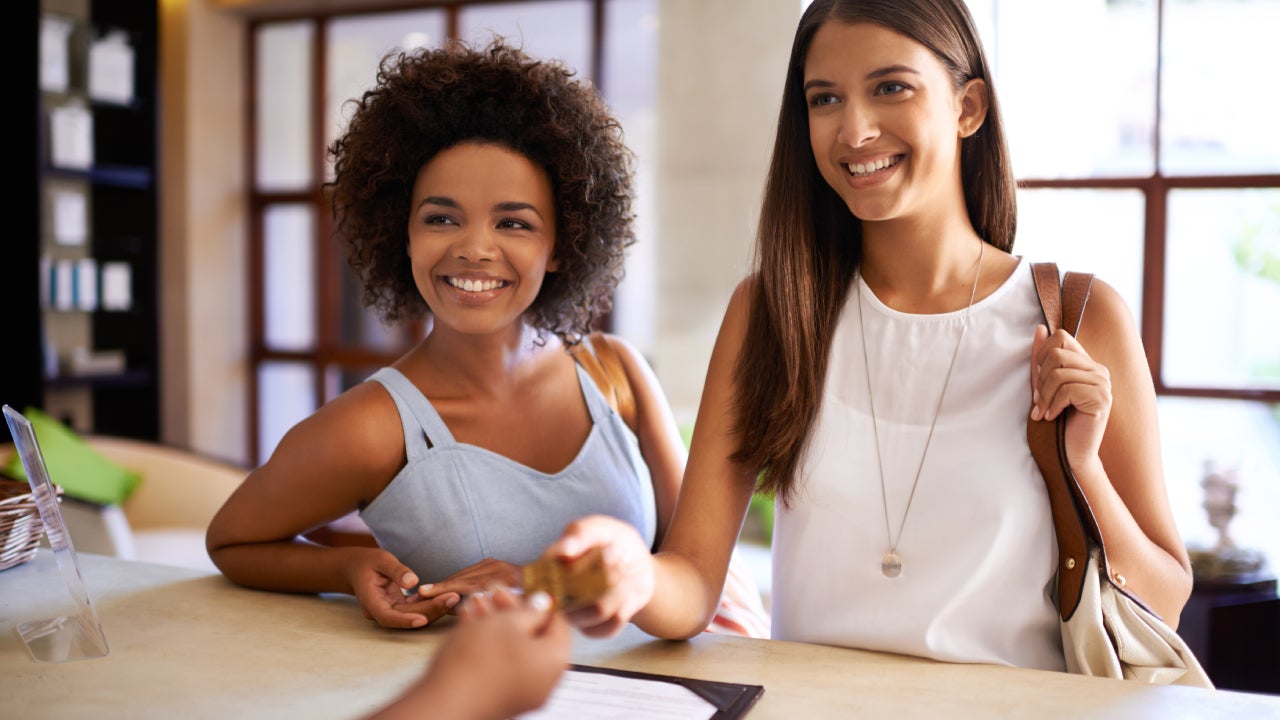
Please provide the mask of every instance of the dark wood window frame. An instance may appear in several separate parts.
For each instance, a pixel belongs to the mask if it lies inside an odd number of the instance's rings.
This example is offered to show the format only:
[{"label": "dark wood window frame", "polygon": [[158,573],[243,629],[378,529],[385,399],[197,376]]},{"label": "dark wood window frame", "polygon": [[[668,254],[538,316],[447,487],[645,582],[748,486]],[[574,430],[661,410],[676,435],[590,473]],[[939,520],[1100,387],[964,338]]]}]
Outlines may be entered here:
[{"label": "dark wood window frame", "polygon": [[1161,104],[1163,96],[1163,60],[1165,0],[1156,0],[1156,49],[1153,148],[1153,175],[1144,177],[1048,179],[1024,178],[1017,185],[1026,189],[1136,190],[1142,194],[1145,205],[1144,222],[1142,308],[1140,323],[1141,336],[1158,395],[1187,397],[1249,400],[1270,403],[1280,403],[1280,389],[1169,385],[1163,378],[1163,346],[1165,322],[1165,273],[1168,221],[1168,196],[1172,189],[1280,189],[1280,174],[1218,175],[1166,175],[1161,172]]},{"label": "dark wood window frame", "polygon": [[1170,385],[1163,380],[1163,360],[1165,275],[1168,193],[1175,189],[1280,189],[1280,174],[1221,176],[1165,176],[1158,173],[1149,177],[1091,179],[1025,179],[1018,182],[1019,187],[1027,189],[1116,190],[1135,190],[1142,193],[1145,201],[1143,251],[1142,309],[1139,327],[1158,395],[1172,396],[1249,400],[1273,403],[1280,403],[1280,389],[1250,388],[1229,388]]}]

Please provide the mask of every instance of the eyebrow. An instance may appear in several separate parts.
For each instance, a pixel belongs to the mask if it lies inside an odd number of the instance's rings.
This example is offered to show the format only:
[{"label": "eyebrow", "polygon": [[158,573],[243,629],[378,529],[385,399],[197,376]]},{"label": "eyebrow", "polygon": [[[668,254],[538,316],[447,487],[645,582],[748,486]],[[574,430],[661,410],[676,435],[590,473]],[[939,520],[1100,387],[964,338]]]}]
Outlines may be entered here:
[{"label": "eyebrow", "polygon": [[[920,75],[919,71],[909,66],[903,65],[891,65],[873,71],[867,74],[865,80],[872,80],[897,73],[906,73],[914,75]],[[827,88],[834,87],[835,83],[831,81],[819,79],[815,79],[809,81],[804,84],[803,89],[805,93],[814,88]]]},{"label": "eyebrow", "polygon": [[419,207],[426,205],[436,205],[453,208],[460,208],[459,203],[451,198],[443,196],[427,196],[419,203]]},{"label": "eyebrow", "polygon": [[501,202],[494,206],[493,210],[500,212],[512,212],[526,210],[531,211],[540,218],[542,217],[536,207],[529,203],[515,201]]},{"label": "eyebrow", "polygon": [[[541,214],[536,207],[529,203],[516,201],[509,201],[496,204],[491,210],[495,212],[513,212],[527,210],[542,218]],[[447,196],[427,196],[419,203],[419,207],[427,205],[435,205],[457,209],[461,207],[457,201]]]}]

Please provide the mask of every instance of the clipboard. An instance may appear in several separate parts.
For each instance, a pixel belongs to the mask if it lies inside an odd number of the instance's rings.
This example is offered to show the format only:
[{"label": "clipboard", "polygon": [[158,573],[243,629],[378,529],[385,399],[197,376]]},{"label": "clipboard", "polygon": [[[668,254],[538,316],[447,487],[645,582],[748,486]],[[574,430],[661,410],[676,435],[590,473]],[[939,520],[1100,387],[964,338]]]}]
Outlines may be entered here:
[{"label": "clipboard", "polygon": [[518,716],[514,720],[616,720],[619,716],[635,720],[734,720],[744,717],[765,691],[763,686],[700,679],[576,664],[570,664],[545,705]]},{"label": "clipboard", "polygon": [[685,687],[717,708],[716,713],[711,716],[711,720],[733,720],[744,717],[764,693],[764,686],[717,681],[711,681],[691,678],[609,668],[572,664],[570,670],[593,673],[599,673],[645,680],[667,682]]}]

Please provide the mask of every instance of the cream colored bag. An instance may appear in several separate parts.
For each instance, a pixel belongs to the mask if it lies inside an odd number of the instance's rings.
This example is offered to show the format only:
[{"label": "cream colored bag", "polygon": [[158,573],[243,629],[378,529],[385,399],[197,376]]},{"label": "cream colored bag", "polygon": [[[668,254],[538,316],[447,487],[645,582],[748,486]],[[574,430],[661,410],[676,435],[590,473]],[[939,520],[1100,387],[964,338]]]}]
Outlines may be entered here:
[{"label": "cream colored bag", "polygon": [[[1186,685],[1213,689],[1213,684],[1183,639],[1139,599],[1118,586],[1108,571],[1105,550],[1093,514],[1070,468],[1062,442],[1069,409],[1052,422],[1028,420],[1027,433],[1030,449],[1046,481],[1058,541],[1059,557],[1056,599],[1060,613],[1062,638],[1067,668],[1070,673],[1101,677],[1130,679],[1145,683]],[[1047,326],[1051,332],[1062,326],[1073,336],[1079,328],[1093,275],[1067,272],[1060,288],[1058,268],[1053,263],[1038,263],[1032,267]]]},{"label": "cream colored bag", "polygon": [[1084,583],[1074,614],[1060,622],[1068,672],[1092,676],[1129,679],[1152,684],[1171,684],[1213,688],[1212,683],[1182,638],[1136,598],[1116,587],[1104,570],[1100,548],[1092,547],[1083,575]]}]

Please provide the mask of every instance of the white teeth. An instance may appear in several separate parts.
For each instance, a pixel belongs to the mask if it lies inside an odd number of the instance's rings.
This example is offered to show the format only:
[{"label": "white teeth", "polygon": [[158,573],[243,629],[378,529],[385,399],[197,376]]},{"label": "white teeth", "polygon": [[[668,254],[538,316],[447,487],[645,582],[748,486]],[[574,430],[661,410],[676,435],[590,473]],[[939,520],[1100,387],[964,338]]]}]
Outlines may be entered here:
[{"label": "white teeth", "polygon": [[451,286],[469,292],[482,292],[496,289],[504,285],[503,281],[497,280],[482,280],[462,279],[450,277],[446,279]]},{"label": "white teeth", "polygon": [[847,163],[846,166],[849,173],[856,176],[869,174],[886,168],[896,164],[901,157],[895,156],[868,163]]}]

